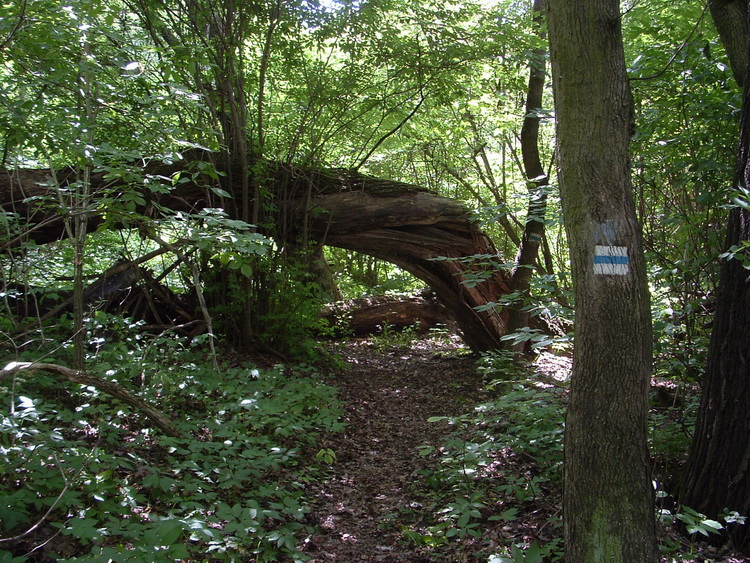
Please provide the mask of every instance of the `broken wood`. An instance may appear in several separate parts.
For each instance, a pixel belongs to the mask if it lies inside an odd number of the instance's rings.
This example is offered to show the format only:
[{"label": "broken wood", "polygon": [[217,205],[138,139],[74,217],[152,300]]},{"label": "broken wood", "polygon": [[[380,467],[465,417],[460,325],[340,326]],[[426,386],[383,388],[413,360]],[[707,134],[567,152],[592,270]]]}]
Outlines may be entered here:
[{"label": "broken wood", "polygon": [[[155,251],[134,261],[121,261],[109,268],[84,290],[84,304],[111,313],[129,317],[135,320],[142,320],[148,324],[164,326],[183,325],[193,322],[197,316],[193,313],[195,305],[181,296],[177,295],[168,288],[156,281],[148,270],[140,265],[148,258],[159,254]],[[73,298],[69,296],[55,307],[43,313],[36,308],[37,319],[31,325],[36,325],[71,310]]]},{"label": "broken wood", "polygon": [[456,325],[446,308],[433,296],[421,296],[399,297],[377,296],[351,300],[329,304],[324,308],[323,317],[335,331],[358,336],[380,333],[390,328],[401,330],[411,326],[421,333],[440,326]]},{"label": "broken wood", "polygon": [[[503,262],[489,237],[481,231],[464,204],[413,185],[372,177],[350,170],[304,170],[289,164],[268,162],[265,166],[265,186],[270,189],[275,216],[265,219],[288,228],[269,235],[286,238],[280,242],[304,240],[312,244],[330,245],[368,254],[397,265],[426,282],[459,325],[465,342],[475,351],[495,349],[506,332],[507,314],[492,305],[510,290],[506,270],[487,265]],[[65,186],[67,181],[64,174],[50,181],[48,171],[17,170],[0,175],[0,206],[6,211],[17,213],[35,224],[28,227],[25,237],[40,243],[61,238],[63,231],[62,216],[37,202],[56,185]],[[158,208],[192,212],[203,207],[222,207],[233,217],[234,200],[219,197],[207,188],[186,181],[165,194],[142,191],[149,204],[139,211],[147,214]],[[151,164],[144,172],[166,178],[190,164],[185,161],[168,165]],[[92,175],[92,194],[106,193],[111,197],[115,187],[102,176]],[[187,158],[194,160],[210,160],[211,154],[203,151],[193,151]],[[224,193],[240,194],[239,187],[228,183],[220,186]],[[23,242],[24,235],[5,242],[6,249]],[[96,226],[98,221],[93,216],[88,224]],[[481,283],[464,283],[481,277]],[[237,172],[232,178],[242,178],[243,174]]]}]

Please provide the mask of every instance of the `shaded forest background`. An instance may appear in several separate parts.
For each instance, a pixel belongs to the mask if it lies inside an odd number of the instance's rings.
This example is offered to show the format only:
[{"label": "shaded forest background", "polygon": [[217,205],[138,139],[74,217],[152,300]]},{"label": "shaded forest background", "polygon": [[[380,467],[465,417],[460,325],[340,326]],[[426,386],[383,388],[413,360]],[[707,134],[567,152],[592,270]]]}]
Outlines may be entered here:
[{"label": "shaded forest background", "polygon": [[[245,443],[243,453],[258,461],[258,473],[236,476],[228,489],[273,476],[299,448],[325,467],[336,455],[312,439],[291,446],[293,434],[340,431],[336,410],[315,411],[314,404],[335,404],[328,386],[289,377],[283,367],[260,379],[238,354],[261,353],[287,365],[327,365],[318,339],[352,331],[344,319],[332,324],[322,311],[334,301],[388,299],[398,308],[420,296],[423,311],[408,320],[458,329],[468,347],[489,362],[517,369],[502,351],[567,355],[573,342],[570,266],[556,183],[551,82],[546,67],[547,37],[539,2],[506,0],[467,2],[238,2],[133,0],[106,2],[8,2],[0,19],[0,137],[2,144],[0,191],[3,259],[0,320],[7,396],[0,461],[21,476],[4,480],[2,537],[14,538],[36,523],[51,521],[80,544],[80,556],[106,534],[127,539],[149,533],[149,556],[165,546],[164,560],[188,556],[210,544],[218,560],[242,549],[261,560],[298,556],[302,494],[264,490],[240,509],[216,496],[211,514],[200,513],[206,486],[196,479],[193,504],[136,525],[103,531],[106,510],[75,509],[80,496],[117,497],[137,515],[147,503],[133,484],[110,484],[112,459],[87,458],[72,442],[106,438],[105,427],[127,426],[100,393],[123,392],[142,413],[153,400],[169,411],[189,408],[192,383],[252,423],[266,442]],[[672,429],[652,444],[666,497],[674,493],[688,449],[707,352],[720,268],[728,259],[746,265],[746,244],[724,247],[728,208],[748,208],[747,192],[733,187],[742,94],[705,2],[670,4],[647,1],[621,3],[626,60],[636,111],[631,151],[636,208],[643,230],[652,300],[655,394],[664,408],[658,426]],[[193,455],[211,448],[180,443],[201,424],[158,419],[158,410],[149,420],[172,435],[160,443],[180,473],[192,472]],[[41,360],[79,386],[66,411],[53,406],[55,384],[23,368]],[[686,524],[691,535],[713,534],[717,517],[665,504],[663,516]],[[142,476],[155,499],[174,489],[175,475],[149,470]],[[413,540],[429,546],[431,536],[471,537],[461,513],[446,526]],[[203,428],[207,445],[231,442],[214,419]],[[246,386],[272,406],[253,419]],[[394,338],[398,317],[385,315],[370,323]],[[147,432],[134,442],[142,454],[157,439]],[[507,556],[523,561],[519,546],[508,546]],[[231,521],[237,530],[213,531]],[[75,380],[83,369],[95,379]],[[9,562],[21,552],[0,552]],[[72,423],[73,435],[57,432]]]}]

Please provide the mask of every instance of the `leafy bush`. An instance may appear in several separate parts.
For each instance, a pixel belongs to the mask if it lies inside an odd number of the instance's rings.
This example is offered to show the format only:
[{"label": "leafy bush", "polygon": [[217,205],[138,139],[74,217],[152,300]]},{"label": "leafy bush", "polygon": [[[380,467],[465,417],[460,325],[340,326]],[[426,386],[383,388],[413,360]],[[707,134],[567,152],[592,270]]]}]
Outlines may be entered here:
[{"label": "leafy bush", "polygon": [[1,546],[0,561],[24,561],[33,548],[55,538],[41,550],[60,561],[172,561],[181,559],[225,561],[236,560],[275,561],[281,558],[304,561],[296,546],[311,530],[305,519],[304,484],[325,470],[326,459],[316,459],[318,435],[343,429],[335,390],[321,383],[312,368],[263,370],[241,363],[216,371],[204,365],[202,352],[158,343],[164,354],[159,356],[144,343],[127,342],[127,327],[120,336],[129,346],[100,347],[90,373],[112,380],[169,411],[185,438],[164,437],[139,424],[139,415],[89,386],[62,391],[58,382],[41,375],[19,372],[12,381],[1,381],[9,400],[0,416],[0,534],[5,537],[21,534],[39,521],[44,524],[21,540]]},{"label": "leafy bush", "polygon": [[[487,355],[483,358],[480,368],[490,381],[486,390],[496,395],[492,400],[475,406],[473,411],[457,417],[432,417],[428,421],[447,424],[453,430],[440,446],[420,446],[420,453],[432,460],[430,465],[437,468],[422,471],[424,494],[430,501],[431,524],[403,531],[406,538],[421,545],[439,546],[452,538],[482,538],[490,521],[506,522],[518,519],[529,506],[538,509],[540,499],[547,497],[558,498],[561,485],[564,390],[540,384],[524,377],[524,369],[513,363],[513,355],[500,352]],[[523,550],[512,545],[512,559],[503,559],[498,555],[498,560],[534,561],[535,553],[544,553],[546,560],[552,561],[560,556],[560,546],[553,541],[549,546],[530,548],[524,560]],[[555,527],[560,523],[551,510],[547,523]],[[506,379],[493,379],[502,374]]]}]

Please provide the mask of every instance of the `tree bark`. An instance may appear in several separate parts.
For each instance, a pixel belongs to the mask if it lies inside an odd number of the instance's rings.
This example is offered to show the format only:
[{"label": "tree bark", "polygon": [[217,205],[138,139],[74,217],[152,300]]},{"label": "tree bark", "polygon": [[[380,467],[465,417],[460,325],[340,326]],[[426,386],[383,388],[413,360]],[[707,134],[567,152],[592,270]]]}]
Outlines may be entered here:
[{"label": "tree bark", "polygon": [[744,0],[709,0],[709,9],[713,20],[729,58],[734,77],[740,87],[744,87],[746,80],[748,64],[748,50],[747,46],[748,36],[748,2]]},{"label": "tree bark", "polygon": [[650,311],[641,236],[632,195],[628,147],[633,124],[633,110],[624,60],[618,0],[548,0],[548,18],[556,113],[559,180],[565,226],[569,243],[576,305],[574,358],[565,439],[564,522],[567,561],[578,563],[600,562],[651,563],[657,562],[653,498],[647,446],[648,393],[651,363]]},{"label": "tree bark", "polygon": [[[500,339],[506,332],[506,313],[491,305],[509,291],[506,273],[495,266],[500,260],[491,240],[469,218],[466,209],[461,203],[404,185],[376,182],[366,192],[338,192],[320,195],[314,202],[310,227],[312,237],[322,243],[368,254],[395,264],[427,283],[455,319],[468,346],[477,352],[500,348]],[[462,282],[480,276],[484,281],[475,285]]]},{"label": "tree bark", "polygon": [[[739,511],[742,515],[750,515],[750,368],[750,274],[739,259],[727,259],[722,265],[706,371],[703,382],[701,401],[693,440],[686,468],[686,476],[681,503],[714,519],[726,509]],[[743,241],[750,242],[750,213],[736,208],[731,211],[726,243],[728,248]],[[750,556],[750,532],[745,524],[729,527],[735,546],[745,554]],[[750,174],[750,163],[746,162],[746,174]],[[747,160],[747,146],[743,156]]]},{"label": "tree bark", "polygon": [[[680,499],[683,504],[714,519],[725,510],[735,510],[744,515],[750,514],[750,273],[741,260],[748,257],[745,251],[736,257],[730,257],[722,262],[706,370],[694,436],[686,468],[684,489]],[[750,186],[750,85],[745,79],[738,157],[735,174],[735,185],[746,191]],[[725,247],[730,251],[750,242],[750,213],[747,208],[735,207],[730,210]],[[750,556],[750,532],[747,525],[732,525],[727,528],[737,549]],[[725,27],[717,20],[717,27],[725,44],[731,44],[732,38],[725,38]],[[747,48],[748,28],[746,24],[743,50],[746,54],[743,62],[748,63]],[[729,56],[733,66],[738,57]],[[747,4],[743,5],[747,17]]]},{"label": "tree bark", "polygon": [[[512,333],[529,325],[530,314],[523,299],[528,296],[534,267],[537,261],[538,252],[544,236],[547,201],[548,179],[542,164],[539,149],[539,131],[546,74],[546,51],[541,48],[532,51],[526,103],[526,111],[520,135],[523,164],[529,193],[529,203],[525,226],[510,283],[510,292],[518,292],[520,301],[509,307],[508,324],[507,333]],[[534,17],[540,37],[544,37],[542,22],[545,0],[535,0],[533,6]],[[509,340],[505,347],[518,352],[522,351],[523,344],[514,344]]]},{"label": "tree bark", "polygon": [[[273,208],[278,211],[273,223],[289,226],[283,232],[292,245],[302,239],[312,244],[325,244],[362,252],[393,263],[426,282],[455,319],[468,346],[477,352],[500,348],[500,339],[506,332],[507,314],[492,306],[508,289],[507,273],[495,266],[503,262],[489,237],[480,230],[463,204],[412,185],[367,176],[351,170],[303,170],[287,164],[268,163]],[[65,186],[69,178],[63,173],[51,184],[48,171],[18,170],[0,175],[0,208],[25,216],[33,223],[24,235],[6,242],[6,249],[29,239],[42,243],[60,238],[63,224],[60,213],[40,204],[38,198],[49,195],[51,185]],[[178,211],[192,212],[202,207],[223,207],[211,190],[186,182],[167,194],[142,194],[149,202],[142,212],[147,213],[159,206]],[[92,176],[92,198],[107,191],[110,197],[116,197],[116,187],[100,174]],[[185,162],[146,170],[149,174],[168,177],[185,167]],[[192,160],[206,160],[211,156],[194,150],[188,157]],[[223,185],[222,189],[230,193],[241,193],[241,186]],[[101,217],[89,217],[88,225],[92,229],[101,224]],[[481,283],[461,283],[466,280],[482,279]]]}]

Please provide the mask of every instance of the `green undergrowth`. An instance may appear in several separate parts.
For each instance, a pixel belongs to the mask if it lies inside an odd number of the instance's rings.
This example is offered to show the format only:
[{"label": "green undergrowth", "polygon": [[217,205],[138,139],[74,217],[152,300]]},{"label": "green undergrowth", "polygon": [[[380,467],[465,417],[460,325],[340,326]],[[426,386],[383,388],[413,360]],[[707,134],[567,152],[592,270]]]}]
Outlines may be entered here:
[{"label": "green undergrowth", "polygon": [[449,435],[439,446],[423,445],[418,450],[427,459],[429,468],[422,471],[421,490],[424,508],[414,515],[415,524],[401,530],[408,541],[438,551],[456,550],[450,544],[460,544],[465,556],[491,558],[495,561],[555,561],[561,558],[562,552],[559,504],[562,475],[563,415],[565,396],[564,386],[542,385],[530,370],[515,365],[510,357],[498,352],[483,357],[479,368],[485,376],[488,401],[475,405],[471,411],[457,417],[436,417],[429,419],[432,423],[448,425]]},{"label": "green undergrowth", "polygon": [[[447,560],[461,557],[493,563],[539,563],[563,560],[562,499],[564,417],[568,383],[541,376],[530,367],[517,365],[511,356],[501,352],[484,355],[477,368],[484,376],[488,400],[459,416],[430,418],[431,423],[446,425],[447,435],[439,445],[423,445],[418,448],[427,463],[415,492],[422,502],[403,510],[409,524],[401,529],[405,540]],[[671,478],[684,462],[696,407],[694,396],[679,393],[669,397],[669,404],[665,405],[663,389],[654,395],[649,427],[649,439],[654,466],[660,550],[674,560],[694,561],[697,554],[711,550],[700,542],[729,523],[744,521],[744,516],[729,512],[721,522],[711,520],[687,507],[679,506],[662,488],[664,479]],[[689,536],[681,534],[679,523],[687,529]]]},{"label": "green undergrowth", "polygon": [[15,541],[0,543],[0,562],[49,560],[68,561],[128,561],[150,563],[180,560],[205,561],[249,561],[306,560],[296,548],[313,530],[306,520],[306,484],[325,475],[327,461],[318,444],[326,434],[342,430],[340,406],[333,388],[322,384],[314,367],[261,369],[236,360],[215,371],[203,350],[185,350],[170,339],[140,344],[121,338],[125,345],[100,346],[87,369],[92,374],[113,381],[158,406],[186,438],[166,437],[149,427],[147,418],[93,388],[61,382],[46,374],[22,372],[0,381],[4,398],[0,420],[0,537],[18,537]]}]

